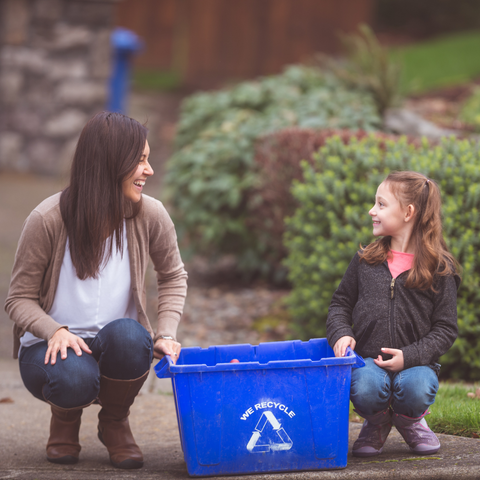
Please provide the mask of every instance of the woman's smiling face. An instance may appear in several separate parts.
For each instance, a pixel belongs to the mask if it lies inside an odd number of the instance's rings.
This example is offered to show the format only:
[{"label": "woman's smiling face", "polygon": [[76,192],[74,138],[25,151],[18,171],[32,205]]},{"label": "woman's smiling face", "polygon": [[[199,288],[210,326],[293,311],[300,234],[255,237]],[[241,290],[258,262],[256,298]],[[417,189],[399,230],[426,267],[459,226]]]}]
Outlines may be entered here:
[{"label": "woman's smiling face", "polygon": [[144,150],[138,165],[132,174],[123,181],[122,188],[124,196],[134,203],[138,203],[141,199],[142,192],[147,178],[155,173],[149,163],[150,148],[147,140],[146,142]]}]

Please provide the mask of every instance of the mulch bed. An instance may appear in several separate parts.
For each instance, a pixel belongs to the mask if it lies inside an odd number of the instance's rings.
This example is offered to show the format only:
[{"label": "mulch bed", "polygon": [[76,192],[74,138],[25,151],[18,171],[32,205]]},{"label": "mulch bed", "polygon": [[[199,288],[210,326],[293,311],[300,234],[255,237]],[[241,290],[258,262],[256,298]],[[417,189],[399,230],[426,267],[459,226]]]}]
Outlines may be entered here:
[{"label": "mulch bed", "polygon": [[480,87],[480,79],[461,85],[443,88],[422,94],[411,96],[405,100],[404,107],[420,115],[420,116],[442,128],[464,131],[467,135],[474,132],[473,128],[460,119],[460,114],[462,106],[475,89]]}]

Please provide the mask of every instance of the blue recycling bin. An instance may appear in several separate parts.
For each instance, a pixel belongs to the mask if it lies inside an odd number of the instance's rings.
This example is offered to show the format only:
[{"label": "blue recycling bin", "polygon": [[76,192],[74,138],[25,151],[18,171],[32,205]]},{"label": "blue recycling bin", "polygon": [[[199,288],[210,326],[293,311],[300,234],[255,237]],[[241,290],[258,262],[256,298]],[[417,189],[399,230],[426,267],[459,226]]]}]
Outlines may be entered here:
[{"label": "blue recycling bin", "polygon": [[191,476],[202,476],[346,468],[347,463],[351,369],[364,366],[364,360],[349,348],[345,357],[336,359],[326,339],[313,339],[307,342],[293,341],[262,343],[256,347],[249,344],[214,346],[204,349],[197,347],[183,349],[175,366],[168,355],[154,367],[158,378],[171,378],[173,387],[181,443],[188,471]]}]

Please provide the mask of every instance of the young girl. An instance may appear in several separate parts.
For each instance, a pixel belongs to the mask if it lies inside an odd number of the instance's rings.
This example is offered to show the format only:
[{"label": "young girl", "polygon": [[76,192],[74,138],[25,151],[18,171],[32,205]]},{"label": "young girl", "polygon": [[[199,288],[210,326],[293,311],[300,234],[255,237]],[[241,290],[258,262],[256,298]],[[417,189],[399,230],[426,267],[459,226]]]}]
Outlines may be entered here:
[{"label": "young girl", "polygon": [[429,406],[433,404],[438,387],[439,357],[448,351],[457,337],[457,314],[456,297],[460,279],[456,272],[456,261],[449,252],[442,235],[440,190],[435,182],[416,172],[392,172],[378,188],[373,208],[369,212],[373,222],[373,234],[381,238],[356,253],[332,299],[327,320],[327,338],[337,357],[344,356],[348,345],[364,357],[366,366],[352,371],[351,399],[357,413],[365,419],[361,432],[353,447],[353,455],[365,457],[380,454],[393,423],[413,452],[419,454],[433,454],[439,450],[440,443],[425,421]]},{"label": "young girl", "polygon": [[[77,463],[80,451],[79,430],[83,408],[95,402],[100,403],[98,437],[108,450],[111,462],[115,467],[127,469],[143,467],[143,456],[133,437],[128,420],[129,410],[148,375],[153,357],[161,358],[168,353],[175,362],[182,346],[174,339],[186,296],[186,273],[179,254],[174,226],[163,205],[157,200],[142,194],[143,187],[153,171],[149,163],[149,148],[146,128],[135,120],[117,113],[102,112],[93,117],[85,126],[79,138],[72,165],[70,184],[65,190],[43,201],[26,219],[19,242],[5,309],[15,324],[15,355],[18,351],[21,376],[26,387],[35,397],[50,404],[52,415],[46,457],[51,462],[65,464]],[[155,335],[146,314],[145,275],[150,257],[157,275],[158,297],[158,316]]]}]

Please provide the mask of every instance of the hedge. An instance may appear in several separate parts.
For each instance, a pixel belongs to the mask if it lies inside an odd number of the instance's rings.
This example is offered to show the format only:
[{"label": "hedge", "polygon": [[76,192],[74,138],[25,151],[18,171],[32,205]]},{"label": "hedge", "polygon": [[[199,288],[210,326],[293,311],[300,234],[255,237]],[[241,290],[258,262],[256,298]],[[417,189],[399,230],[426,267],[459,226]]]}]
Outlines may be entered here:
[{"label": "hedge", "polygon": [[309,128],[347,128],[373,131],[380,126],[381,121],[371,96],[367,92],[349,89],[340,81],[331,75],[310,67],[295,66],[287,68],[283,74],[239,84],[233,88],[215,92],[199,93],[187,98],[182,105],[175,152],[167,164],[165,182],[168,198],[183,252],[213,257],[217,255],[234,254],[238,260],[238,267],[246,271],[269,271],[269,265],[264,259],[267,246],[250,232],[246,222],[248,214],[248,192],[254,187],[256,180],[254,149],[256,140],[266,134],[290,126]]},{"label": "hedge", "polygon": [[[256,180],[254,187],[248,192],[247,212],[246,225],[253,236],[266,246],[263,260],[268,264],[272,274],[271,278],[278,283],[284,282],[287,270],[282,266],[282,262],[287,253],[283,241],[283,236],[285,229],[284,219],[293,215],[297,206],[296,202],[291,193],[292,180],[302,180],[301,160],[313,163],[313,156],[325,143],[330,137],[337,135],[343,143],[349,143],[351,138],[364,138],[370,134],[362,130],[356,131],[331,129],[317,130],[291,127],[266,135],[257,141],[254,160],[255,164]],[[375,137],[381,140],[394,139],[399,137],[379,132],[374,132]],[[419,140],[409,139],[410,143]]]},{"label": "hedge", "polygon": [[445,139],[437,145],[431,145],[425,140],[419,145],[409,144],[405,138],[386,141],[370,136],[362,139],[352,139],[347,145],[338,137],[330,138],[314,157],[314,163],[302,162],[304,180],[294,182],[292,193],[299,205],[293,216],[286,221],[285,245],[289,253],[285,261],[293,288],[287,300],[299,337],[306,338],[325,336],[325,326],[330,300],[359,244],[366,244],[373,241],[371,222],[368,212],[373,204],[377,187],[389,172],[395,170],[414,170],[425,174],[439,183],[443,197],[444,233],[447,244],[463,268],[463,280],[458,293],[458,316],[459,336],[451,350],[442,357],[442,375],[453,378],[480,379],[480,358],[478,354],[478,345],[480,341],[480,210],[480,144],[467,140]]}]

